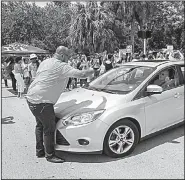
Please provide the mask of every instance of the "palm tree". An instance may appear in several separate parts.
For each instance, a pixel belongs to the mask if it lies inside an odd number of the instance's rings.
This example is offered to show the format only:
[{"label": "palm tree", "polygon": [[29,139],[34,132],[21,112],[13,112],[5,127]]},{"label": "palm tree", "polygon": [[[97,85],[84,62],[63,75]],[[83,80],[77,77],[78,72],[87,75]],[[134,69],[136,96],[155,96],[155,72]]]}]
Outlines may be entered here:
[{"label": "palm tree", "polygon": [[113,51],[116,46],[118,46],[118,42],[115,36],[114,32],[111,28],[111,24],[113,23],[113,19],[114,19],[113,15],[100,5],[96,2],[87,2],[84,6],[84,4],[77,3],[74,8],[71,25],[70,27],[68,40],[70,41],[71,45],[73,48],[83,52],[83,51],[87,50],[91,53],[97,52],[101,52],[105,50],[109,51],[109,52]]},{"label": "palm tree", "polygon": [[154,15],[157,9],[156,6],[156,2],[138,1],[126,1],[125,4],[125,9],[127,9],[126,17],[127,21],[131,26],[131,39],[133,50],[134,53],[135,36],[137,31],[139,30],[137,26],[138,26],[142,29],[148,25],[152,23]]},{"label": "palm tree", "polygon": [[[121,36],[119,38],[122,36],[128,36],[128,31],[131,36],[131,42],[127,42],[127,44],[128,46],[128,43],[132,43],[133,49],[134,52],[134,48],[135,40],[134,38],[138,29],[137,25],[139,25],[142,29],[144,25],[148,23],[151,23],[154,14],[156,9],[156,4],[155,2],[139,1],[116,1],[112,2],[102,2],[103,6],[107,8],[114,13],[115,17],[114,22],[113,29],[121,25],[121,27],[122,35],[119,35],[120,33],[117,34],[117,36]],[[118,29],[117,31],[120,32]]]}]

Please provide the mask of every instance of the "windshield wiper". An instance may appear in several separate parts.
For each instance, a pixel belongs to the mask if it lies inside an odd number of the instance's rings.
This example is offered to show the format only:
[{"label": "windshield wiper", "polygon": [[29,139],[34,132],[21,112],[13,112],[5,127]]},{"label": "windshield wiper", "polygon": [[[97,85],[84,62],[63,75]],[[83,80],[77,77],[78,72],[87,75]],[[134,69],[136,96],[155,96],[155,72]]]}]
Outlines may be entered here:
[{"label": "windshield wiper", "polygon": [[117,94],[117,93],[111,90],[106,89],[102,88],[88,87],[82,87],[89,90],[98,91],[100,92],[101,91],[113,94]]},{"label": "windshield wiper", "polygon": [[89,90],[100,91],[101,91],[101,89],[93,87],[89,87],[91,86],[87,87],[82,87]]},{"label": "windshield wiper", "polygon": [[104,88],[99,90],[101,90],[101,91],[113,94],[117,94],[118,93],[112,90],[109,90]]}]

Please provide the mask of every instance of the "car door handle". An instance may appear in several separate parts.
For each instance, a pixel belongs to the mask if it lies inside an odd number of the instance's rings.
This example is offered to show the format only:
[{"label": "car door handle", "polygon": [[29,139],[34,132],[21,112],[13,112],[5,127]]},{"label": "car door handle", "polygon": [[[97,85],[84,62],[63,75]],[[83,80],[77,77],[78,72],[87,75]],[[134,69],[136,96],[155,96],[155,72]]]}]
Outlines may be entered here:
[{"label": "car door handle", "polygon": [[179,98],[180,97],[180,93],[176,93],[174,96],[175,98]]}]

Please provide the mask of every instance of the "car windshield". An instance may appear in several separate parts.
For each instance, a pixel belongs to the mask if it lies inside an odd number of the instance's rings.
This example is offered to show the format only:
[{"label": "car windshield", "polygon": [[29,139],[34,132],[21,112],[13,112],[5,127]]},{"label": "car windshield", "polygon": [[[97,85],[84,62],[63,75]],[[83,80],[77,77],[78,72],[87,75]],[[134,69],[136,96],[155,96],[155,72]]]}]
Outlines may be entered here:
[{"label": "car windshield", "polygon": [[109,93],[122,94],[126,94],[132,91],[140,85],[155,69],[156,68],[144,66],[136,66],[126,65],[121,67],[113,69],[102,75],[90,83],[88,87],[85,87],[92,90],[108,92]]}]

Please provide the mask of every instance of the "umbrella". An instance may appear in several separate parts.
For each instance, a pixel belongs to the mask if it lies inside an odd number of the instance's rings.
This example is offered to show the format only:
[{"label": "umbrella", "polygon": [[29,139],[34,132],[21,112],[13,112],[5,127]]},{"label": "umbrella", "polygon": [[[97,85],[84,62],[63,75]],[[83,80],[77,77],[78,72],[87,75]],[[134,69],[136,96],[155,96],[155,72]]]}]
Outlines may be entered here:
[{"label": "umbrella", "polygon": [[7,45],[3,46],[1,51],[2,55],[7,55],[11,54],[18,55],[33,54],[31,53],[38,54],[49,54],[49,52],[45,50],[29,45],[18,43],[14,43]]}]

